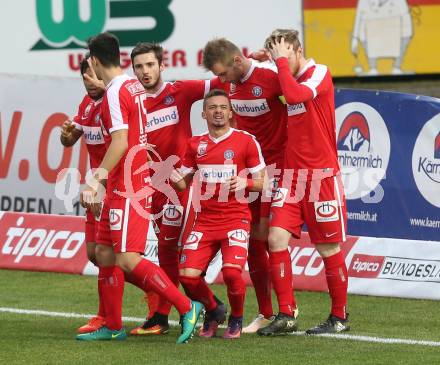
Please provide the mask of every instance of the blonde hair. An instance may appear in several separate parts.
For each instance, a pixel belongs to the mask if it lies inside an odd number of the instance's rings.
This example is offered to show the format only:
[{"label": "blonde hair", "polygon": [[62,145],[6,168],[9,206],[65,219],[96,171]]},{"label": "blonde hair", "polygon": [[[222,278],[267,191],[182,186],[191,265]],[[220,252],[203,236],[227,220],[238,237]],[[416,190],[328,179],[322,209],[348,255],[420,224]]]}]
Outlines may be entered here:
[{"label": "blonde hair", "polygon": [[238,55],[242,57],[242,53],[240,50],[235,44],[224,38],[217,38],[208,42],[205,46],[203,52],[203,65],[207,70],[211,70],[214,64],[219,63],[225,66],[229,66],[232,65],[234,57]]},{"label": "blonde hair", "polygon": [[264,45],[264,48],[268,49],[272,48],[271,46],[272,44],[275,40],[280,41],[281,38],[284,38],[285,42],[290,44],[293,45],[293,48],[296,52],[301,45],[299,38],[299,33],[297,30],[291,29],[275,29],[270,35],[270,36],[266,38]]}]

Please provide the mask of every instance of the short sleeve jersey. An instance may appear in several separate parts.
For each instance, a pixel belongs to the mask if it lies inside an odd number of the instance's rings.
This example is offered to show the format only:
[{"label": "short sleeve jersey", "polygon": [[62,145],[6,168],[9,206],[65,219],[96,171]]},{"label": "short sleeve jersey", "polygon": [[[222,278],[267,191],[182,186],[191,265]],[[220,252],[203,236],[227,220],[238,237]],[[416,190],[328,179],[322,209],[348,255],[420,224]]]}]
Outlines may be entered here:
[{"label": "short sleeve jersey", "polygon": [[89,154],[90,164],[91,168],[97,168],[100,164],[106,152],[106,145],[105,138],[102,131],[101,126],[100,111],[102,102],[102,98],[96,101],[92,99],[87,95],[85,95],[78,108],[78,113],[73,119],[73,123],[76,129],[82,131],[84,140]]},{"label": "short sleeve jersey", "polygon": [[234,111],[238,129],[244,130],[254,135],[261,146],[262,152],[267,165],[276,163],[278,168],[282,168],[285,147],[287,138],[286,129],[287,118],[285,106],[280,99],[282,92],[280,87],[276,69],[267,65],[267,63],[260,63],[252,61],[251,68],[239,83],[230,83],[227,90]]},{"label": "short sleeve jersey", "polygon": [[[192,104],[197,101],[203,98],[206,93],[210,90],[210,80],[185,80],[172,83],[166,82],[156,93],[152,94],[147,93],[146,106],[148,111],[147,116],[147,131],[150,144],[155,145],[155,149],[162,159],[166,159],[172,155],[176,155],[179,159],[183,159],[188,141],[192,134],[190,120],[190,115]],[[158,156],[151,156],[156,160]]]},{"label": "short sleeve jersey", "polygon": [[[195,202],[200,204],[200,211],[197,216],[197,223],[208,230],[214,230],[223,225],[227,227],[238,220],[250,220],[250,212],[243,193],[240,197],[239,193],[229,192],[228,185],[224,183],[230,178],[234,176],[246,177],[263,169],[265,164],[260,147],[254,136],[246,132],[230,128],[229,132],[218,138],[214,138],[207,133],[200,136],[195,136],[190,139],[181,170],[185,173],[194,172],[193,185],[195,193],[193,199],[199,199]],[[196,193],[200,191],[200,196]]]},{"label": "short sleeve jersey", "polygon": [[123,129],[128,129],[128,148],[126,153],[122,157],[118,163],[110,173],[107,183],[107,192],[112,199],[121,196],[115,191],[130,193],[137,192],[143,187],[147,185],[149,180],[148,157],[146,148],[147,138],[147,113],[145,103],[146,97],[146,93],[141,83],[137,80],[124,74],[116,77],[108,84],[103,100],[101,108],[101,116],[103,125],[107,134],[111,134],[116,131]]}]

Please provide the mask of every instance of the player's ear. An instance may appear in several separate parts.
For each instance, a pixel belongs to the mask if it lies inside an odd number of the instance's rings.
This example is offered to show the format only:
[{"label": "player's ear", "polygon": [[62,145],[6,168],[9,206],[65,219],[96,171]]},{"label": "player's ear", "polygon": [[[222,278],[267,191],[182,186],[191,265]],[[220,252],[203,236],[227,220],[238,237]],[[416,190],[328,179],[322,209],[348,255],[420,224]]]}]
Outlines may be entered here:
[{"label": "player's ear", "polygon": [[165,70],[165,66],[163,62],[161,62],[160,67],[160,72],[163,72]]},{"label": "player's ear", "polygon": [[202,118],[206,120],[207,118],[205,111],[201,111],[203,112],[201,114]]}]

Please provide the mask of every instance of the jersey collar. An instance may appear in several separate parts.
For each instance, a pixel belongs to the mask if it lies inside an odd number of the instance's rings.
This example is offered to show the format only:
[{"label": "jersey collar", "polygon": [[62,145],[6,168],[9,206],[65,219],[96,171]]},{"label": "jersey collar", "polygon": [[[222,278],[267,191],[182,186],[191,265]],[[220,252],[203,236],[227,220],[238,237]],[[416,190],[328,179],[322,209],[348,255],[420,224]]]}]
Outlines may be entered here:
[{"label": "jersey collar", "polygon": [[229,131],[227,132],[223,135],[218,138],[212,137],[208,132],[208,136],[210,140],[216,144],[220,143],[221,141],[226,140],[233,132],[234,130],[235,129],[230,127]]},{"label": "jersey collar", "polygon": [[246,82],[249,79],[253,72],[256,66],[255,61],[251,59],[251,64],[250,68],[246,74],[240,81],[242,83]]},{"label": "jersey collar", "polygon": [[132,79],[134,78],[124,73],[113,78],[106,86],[106,90],[108,90],[117,80],[122,79],[126,79],[123,81],[127,80]]},{"label": "jersey collar", "polygon": [[150,93],[146,92],[147,97],[152,97],[154,98],[160,95],[164,90],[169,83],[170,82],[164,82],[160,88],[154,93]]},{"label": "jersey collar", "polygon": [[316,65],[315,61],[313,59],[309,59],[305,65],[295,76],[297,79],[301,77],[308,69]]}]

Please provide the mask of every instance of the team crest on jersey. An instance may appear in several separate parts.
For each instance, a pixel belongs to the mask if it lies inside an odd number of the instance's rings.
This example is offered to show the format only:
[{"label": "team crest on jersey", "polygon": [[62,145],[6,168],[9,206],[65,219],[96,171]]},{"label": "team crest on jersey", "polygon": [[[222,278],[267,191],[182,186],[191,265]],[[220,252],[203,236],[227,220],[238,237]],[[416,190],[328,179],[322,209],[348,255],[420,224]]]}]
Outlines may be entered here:
[{"label": "team crest on jersey", "polygon": [[229,149],[224,152],[224,156],[225,160],[232,160],[234,156],[234,151],[230,149]]},{"label": "team crest on jersey", "polygon": [[95,116],[94,120],[96,124],[100,123],[100,115],[98,112]]},{"label": "team crest on jersey", "polygon": [[165,97],[163,102],[164,102],[165,105],[170,105],[174,103],[174,97],[170,95],[169,95]]},{"label": "team crest on jersey", "polygon": [[231,83],[230,86],[230,95],[234,94],[236,91],[236,85],[233,83]]},{"label": "team crest on jersey", "polygon": [[256,97],[258,97],[262,95],[263,91],[261,87],[259,86],[254,86],[252,90],[252,94]]},{"label": "team crest on jersey", "polygon": [[207,147],[208,143],[205,141],[201,141],[197,149],[197,157],[201,157],[205,155],[206,155],[207,151]]}]

